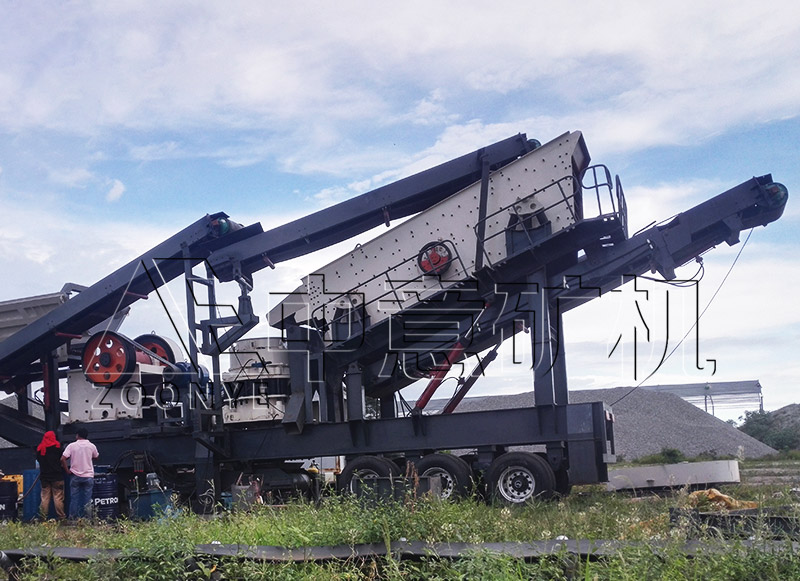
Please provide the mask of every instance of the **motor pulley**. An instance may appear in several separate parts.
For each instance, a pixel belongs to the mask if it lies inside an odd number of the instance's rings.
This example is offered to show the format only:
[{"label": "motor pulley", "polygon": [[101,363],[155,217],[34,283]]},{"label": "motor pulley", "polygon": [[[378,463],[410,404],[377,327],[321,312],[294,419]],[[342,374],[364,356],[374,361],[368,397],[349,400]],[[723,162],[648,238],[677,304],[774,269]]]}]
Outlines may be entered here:
[{"label": "motor pulley", "polygon": [[[170,341],[163,337],[153,334],[145,334],[136,338],[134,342],[140,346],[150,351],[160,358],[172,364],[176,364],[176,350]],[[152,364],[165,366],[165,362],[155,359]]]},{"label": "motor pulley", "polygon": [[420,270],[427,275],[442,275],[449,269],[452,263],[452,254],[449,248],[441,241],[435,241],[425,245],[419,252],[417,260]]}]

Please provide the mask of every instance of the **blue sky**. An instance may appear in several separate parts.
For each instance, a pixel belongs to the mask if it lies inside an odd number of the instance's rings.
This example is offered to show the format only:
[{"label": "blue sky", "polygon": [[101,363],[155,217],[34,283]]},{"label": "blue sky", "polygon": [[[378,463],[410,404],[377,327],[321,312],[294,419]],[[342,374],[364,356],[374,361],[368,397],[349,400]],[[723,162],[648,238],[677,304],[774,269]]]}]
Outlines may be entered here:
[{"label": "blue sky", "polygon": [[[293,5],[253,2],[67,2],[52,4],[5,2],[0,7],[0,266],[4,276],[0,300],[54,291],[68,280],[88,285],[207,212],[225,211],[238,221],[273,226],[519,132],[544,142],[568,130],[582,130],[593,158],[621,175],[633,224],[662,220],[755,175],[771,172],[794,196],[800,182],[800,16],[791,2],[680,2],[657,7],[645,2],[613,2],[574,4],[434,2],[306,2]],[[794,403],[800,364],[800,312],[792,295],[800,278],[797,205],[792,197],[781,221],[756,231],[701,324],[703,349],[718,360],[717,374],[710,378],[684,362],[654,377],[652,383],[761,379],[768,409]],[[571,313],[567,321],[569,371],[574,388],[635,384],[629,369],[606,357],[617,319],[602,318],[623,308],[597,300]],[[335,249],[258,276],[259,289],[291,290],[308,270],[337,256]],[[720,248],[707,256],[701,303],[708,302],[740,248]],[[482,392],[527,390],[527,379],[505,369]],[[151,330],[161,324],[151,306],[143,306],[129,320],[131,327]]]}]

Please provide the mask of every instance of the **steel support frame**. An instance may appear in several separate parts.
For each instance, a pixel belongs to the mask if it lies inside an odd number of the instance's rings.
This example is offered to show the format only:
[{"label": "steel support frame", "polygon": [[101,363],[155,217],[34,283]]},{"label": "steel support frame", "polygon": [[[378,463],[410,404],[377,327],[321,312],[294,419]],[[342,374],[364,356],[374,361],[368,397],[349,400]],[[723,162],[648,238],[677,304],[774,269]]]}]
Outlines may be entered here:
[{"label": "steel support frame", "polygon": [[[351,429],[347,422],[318,424],[309,421],[301,437],[279,425],[225,426],[208,422],[210,415],[192,417],[181,433],[164,426],[139,428],[119,421],[113,426],[90,425],[95,440],[102,444],[104,457],[115,458],[132,448],[151,452],[165,464],[194,464],[214,457],[209,446],[222,431],[227,435],[228,448],[197,473],[207,473],[210,468],[218,476],[220,462],[276,461],[289,458],[346,455],[518,445],[546,444],[551,465],[556,466],[555,453],[566,448],[572,483],[604,481],[605,461],[613,461],[613,441],[610,411],[600,404],[568,404],[560,311],[579,304],[585,297],[618,286],[618,275],[642,273],[654,268],[668,278],[674,275],[674,268],[721,241],[736,243],[740,229],[765,224],[779,217],[784,208],[764,206],[763,188],[771,182],[771,175],[747,181],[667,222],[605,248],[591,249],[566,268],[579,287],[566,290],[564,272],[553,272],[537,271],[527,277],[530,310],[528,324],[534,330],[532,344],[535,353],[534,386],[536,408],[427,417],[397,418],[358,422],[359,429]],[[313,245],[297,231],[290,245],[281,246],[288,225],[257,238],[253,229],[227,235],[224,240],[209,235],[209,217],[204,218],[67,302],[56,314],[38,320],[3,342],[0,352],[1,371],[14,374],[40,356],[65,343],[64,337],[82,331],[138,299],[155,287],[148,266],[157,265],[163,283],[181,274],[176,258],[194,265],[205,257],[234,277],[228,249],[213,256],[215,248],[235,246],[242,258],[254,261],[246,275],[269,263],[264,251],[271,241],[276,251],[273,261],[300,255],[341,235],[326,230],[320,219],[333,214],[311,216],[303,225],[318,227]],[[408,203],[403,212],[429,205],[405,191],[409,183],[392,190],[394,202]],[[31,452],[23,447],[0,450],[0,462],[16,461]],[[384,219],[388,214],[386,203],[363,214],[354,229],[362,228],[379,213]],[[381,411],[389,415],[390,396],[381,393]],[[473,157],[463,162],[481,172],[486,166]],[[23,428],[21,419],[11,417],[13,409],[5,415]],[[71,433],[77,426],[63,426],[62,430]],[[447,189],[444,183],[437,182],[436,190]],[[337,216],[348,209],[343,206],[336,208]],[[310,410],[303,410],[302,419],[309,419]],[[557,329],[557,342],[553,343],[553,329]],[[548,249],[536,248],[538,257]]]},{"label": "steel support frame", "polygon": [[548,286],[547,271],[543,268],[527,277],[528,288],[526,294],[528,298],[528,324],[530,331],[533,360],[534,390],[534,402],[536,406],[566,405],[569,401],[565,360],[562,319],[556,301],[550,298],[551,290]]},{"label": "steel support frame", "polygon": [[[565,360],[563,332],[563,323],[557,300],[551,297],[551,289],[548,285],[547,269],[543,267],[526,277],[527,289],[525,293],[527,300],[528,327],[530,331],[534,395],[534,400],[540,424],[548,431],[557,432],[561,429],[559,422],[564,421],[557,412],[569,403],[568,383]],[[578,464],[569,461],[571,454],[569,449],[571,445],[563,441],[552,440],[546,443],[547,458],[552,468],[556,471],[575,466],[575,471],[580,469]]]},{"label": "steel support frame", "polygon": [[[565,442],[571,453],[583,460],[571,469],[571,482],[576,483],[602,482],[607,479],[605,462],[613,462],[612,435],[607,420],[611,410],[601,402],[550,407],[547,412],[558,417],[558,421],[544,425],[540,420],[540,409],[530,408],[360,421],[358,430],[352,430],[349,422],[305,425],[302,435],[289,433],[278,423],[227,427],[231,446],[229,455],[216,464],[198,463],[196,442],[190,433],[136,434],[133,422],[129,434],[116,430],[102,431],[97,423],[93,424],[92,439],[100,451],[104,462],[114,463],[124,454],[132,450],[150,453],[161,465],[196,465],[196,480],[216,482],[220,465],[240,463],[275,463],[293,459],[326,456],[353,456],[371,454],[413,453],[491,447],[500,450],[510,446],[522,446]],[[0,450],[0,466],[7,465],[8,460],[27,460],[23,463],[33,468],[33,456],[28,449],[11,448]]]},{"label": "steel support frame", "polygon": [[[46,429],[54,431],[60,427],[60,423],[61,415],[59,411],[60,395],[59,368],[58,355],[55,351],[46,354],[41,358],[43,369],[43,378],[44,400],[45,423]],[[27,397],[28,388],[25,391],[17,394],[17,398]],[[30,410],[26,410],[30,414]]]},{"label": "steel support frame", "polygon": [[[196,307],[200,305],[193,285],[198,284],[207,287],[206,300],[212,319],[215,315],[215,285],[212,277],[201,278],[194,275],[193,270],[196,261],[192,261],[189,247],[185,244],[182,249],[184,263],[184,277],[188,333],[187,342],[189,360],[191,364],[189,390],[197,390],[198,394],[205,390],[201,399],[211,404],[210,409],[206,409],[197,400],[191,405],[191,397],[184,402],[184,419],[192,429],[193,444],[191,464],[195,465],[195,485],[198,499],[218,499],[221,483],[219,465],[220,458],[216,452],[213,439],[214,417],[221,405],[219,398],[219,367],[218,356],[212,357],[213,379],[212,386],[202,387],[200,379],[201,371],[199,357],[202,345],[202,339],[198,342],[198,331],[202,337],[203,326],[197,319]],[[216,330],[212,328],[211,333],[215,336]]]},{"label": "steel support frame", "polygon": [[390,454],[416,450],[426,451],[473,448],[483,446],[513,446],[543,444],[550,442],[570,442],[589,441],[601,443],[610,435],[594,421],[605,418],[605,413],[609,408],[601,402],[551,407],[548,412],[560,418],[551,426],[542,425],[537,408],[468,412],[448,415],[418,416],[366,421],[356,437],[352,437],[347,423],[315,424],[305,426],[302,437],[298,437],[276,427],[238,429],[230,428],[232,445],[231,460],[246,460],[252,456],[264,460],[274,460],[332,455]]}]

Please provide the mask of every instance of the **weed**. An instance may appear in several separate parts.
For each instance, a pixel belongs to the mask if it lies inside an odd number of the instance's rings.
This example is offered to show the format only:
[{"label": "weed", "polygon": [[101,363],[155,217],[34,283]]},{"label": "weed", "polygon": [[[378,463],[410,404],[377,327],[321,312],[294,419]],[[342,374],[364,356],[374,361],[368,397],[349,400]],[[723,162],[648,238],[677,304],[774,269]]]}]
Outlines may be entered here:
[{"label": "weed", "polygon": [[[720,534],[710,528],[669,522],[669,509],[685,502],[685,490],[676,496],[635,498],[606,492],[600,487],[577,487],[572,495],[554,502],[536,503],[516,509],[489,506],[474,498],[451,504],[422,496],[407,502],[369,503],[350,497],[328,497],[315,504],[299,499],[282,508],[259,506],[248,512],[230,512],[210,519],[179,510],[168,518],[144,522],[122,520],[111,524],[65,527],[53,523],[25,524],[11,522],[0,527],[0,548],[73,546],[123,549],[125,558],[75,563],[43,558],[26,560],[18,576],[22,579],[149,579],[248,579],[452,579],[475,578],[510,579],[777,579],[800,578],[799,556],[791,551],[768,552],[727,545],[689,559],[682,550],[686,539],[699,536],[713,545]],[[550,540],[561,534],[571,539],[618,539],[639,543],[603,560],[578,560],[561,554],[531,563],[486,551],[477,551],[455,561],[432,557],[414,561],[397,557],[354,559],[324,563],[271,563],[234,559],[192,559],[194,545],[213,543],[294,547],[370,543],[378,543],[391,550],[401,540],[453,543],[473,543]],[[733,487],[724,491],[738,498],[785,505],[789,490],[784,490],[782,500],[774,497],[776,490]],[[770,533],[766,526],[753,528],[755,538],[767,538]]]},{"label": "weed", "polygon": [[643,456],[633,461],[638,464],[674,464],[686,461],[687,459],[680,450],[669,448],[662,448],[660,453]]}]

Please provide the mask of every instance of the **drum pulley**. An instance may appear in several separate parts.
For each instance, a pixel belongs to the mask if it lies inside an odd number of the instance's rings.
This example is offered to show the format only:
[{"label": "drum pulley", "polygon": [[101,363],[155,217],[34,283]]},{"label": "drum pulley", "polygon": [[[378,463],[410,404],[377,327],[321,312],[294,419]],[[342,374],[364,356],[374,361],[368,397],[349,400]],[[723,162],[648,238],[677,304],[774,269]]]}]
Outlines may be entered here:
[{"label": "drum pulley", "polygon": [[173,368],[176,362],[175,351],[169,341],[156,335],[141,335],[132,341],[122,335],[112,331],[104,331],[91,336],[83,348],[81,360],[86,379],[93,384],[109,387],[120,387],[129,381],[136,368],[136,362]]},{"label": "drum pulley", "polygon": [[417,258],[417,262],[420,269],[425,275],[442,275],[451,267],[453,258],[450,248],[444,243],[440,241],[436,241],[426,244],[420,251]]}]

